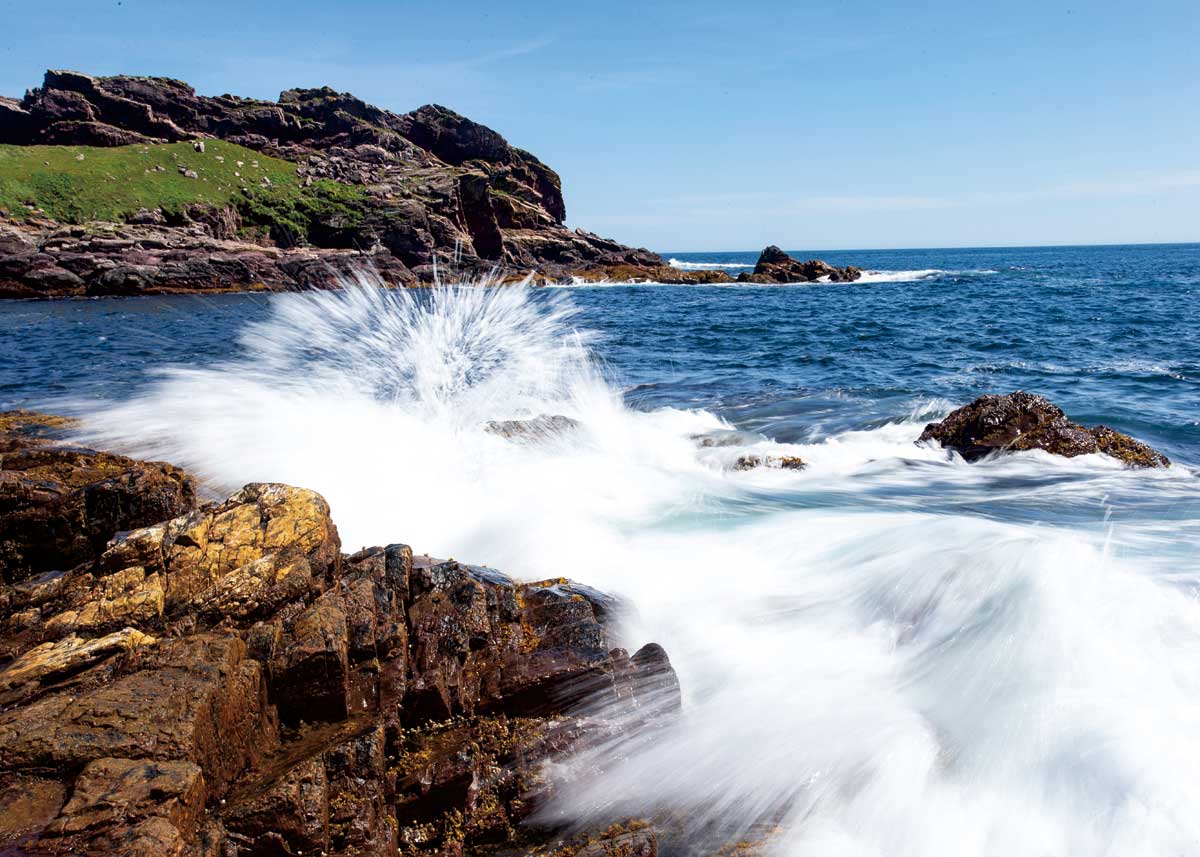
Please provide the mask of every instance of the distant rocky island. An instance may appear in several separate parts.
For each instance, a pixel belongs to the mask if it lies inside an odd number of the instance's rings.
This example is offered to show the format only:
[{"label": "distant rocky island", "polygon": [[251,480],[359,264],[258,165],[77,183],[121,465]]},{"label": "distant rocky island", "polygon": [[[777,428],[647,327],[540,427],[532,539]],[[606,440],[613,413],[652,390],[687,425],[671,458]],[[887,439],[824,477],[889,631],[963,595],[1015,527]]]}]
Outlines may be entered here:
[{"label": "distant rocky island", "polygon": [[[0,97],[0,297],[22,298],[328,288],[339,274],[370,267],[389,285],[414,286],[453,276],[511,279],[716,283],[733,281],[725,271],[676,269],[655,253],[564,226],[566,211],[559,175],[533,155],[509,144],[499,133],[436,104],[398,115],[331,88],[287,90],[274,102],[224,95],[206,98],[178,79],[126,76],[96,77],[71,71],[47,71],[43,83],[19,100]],[[837,269],[818,261],[798,262],[771,246],[742,282],[773,283],[857,279],[857,268]]]}]

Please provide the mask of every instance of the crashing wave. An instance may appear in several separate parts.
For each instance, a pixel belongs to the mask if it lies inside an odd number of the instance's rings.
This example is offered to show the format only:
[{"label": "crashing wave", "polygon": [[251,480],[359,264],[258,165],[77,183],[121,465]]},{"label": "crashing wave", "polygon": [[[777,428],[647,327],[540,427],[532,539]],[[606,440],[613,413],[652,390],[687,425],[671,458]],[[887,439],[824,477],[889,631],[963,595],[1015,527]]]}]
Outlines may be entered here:
[{"label": "crashing wave", "polygon": [[[1200,761],[1200,607],[1191,587],[1161,581],[1121,530],[1075,530],[993,520],[987,512],[1003,502],[1051,506],[1077,490],[1094,503],[1137,476],[1094,462],[1019,456],[994,467],[968,466],[939,450],[914,445],[921,423],[950,403],[920,401],[902,421],[796,445],[749,438],[752,453],[801,455],[808,469],[733,471],[727,460],[747,448],[697,445],[693,437],[732,428],[705,410],[632,411],[597,365],[566,293],[453,286],[428,292],[384,291],[365,278],[342,291],[271,296],[269,318],[245,329],[239,352],[220,365],[163,372],[138,398],[89,416],[92,439],[185,464],[224,489],[267,478],[315,488],[329,499],[347,548],[403,540],[423,550],[486,561],[530,580],[568,575],[626,596],[638,607],[621,632],[630,644],[654,638],[670,652],[685,693],[685,715],[649,742],[630,747],[624,734],[566,765],[577,777],[543,812],[557,820],[665,813],[735,842],[768,826],[773,847],[788,855],[1193,854],[1200,837],[1200,816],[1191,811]],[[514,443],[487,430],[488,421],[532,418],[560,413],[580,426],[546,443]],[[1096,480],[1073,490],[1064,473]]]},{"label": "crashing wave", "polygon": [[755,267],[754,263],[726,263],[711,261],[688,262],[679,260],[674,258],[670,258],[667,263],[672,267],[683,270],[702,270],[725,269],[752,269]]}]

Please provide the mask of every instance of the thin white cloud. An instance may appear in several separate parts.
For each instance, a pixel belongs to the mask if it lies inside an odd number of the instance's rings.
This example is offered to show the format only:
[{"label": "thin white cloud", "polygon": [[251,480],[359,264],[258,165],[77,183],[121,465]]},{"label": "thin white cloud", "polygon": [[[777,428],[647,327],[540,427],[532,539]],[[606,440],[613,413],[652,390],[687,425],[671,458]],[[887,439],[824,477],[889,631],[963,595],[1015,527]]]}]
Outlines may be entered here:
[{"label": "thin white cloud", "polygon": [[1200,188],[1200,170],[1185,170],[1163,173],[1143,173],[1078,180],[1040,188],[927,195],[885,194],[834,194],[800,195],[790,198],[766,192],[687,195],[645,201],[643,211],[647,216],[682,217],[691,220],[717,220],[747,217],[784,216],[809,212],[831,211],[844,212],[908,211],[961,208],[982,208],[1030,203],[1039,201],[1144,196]]}]

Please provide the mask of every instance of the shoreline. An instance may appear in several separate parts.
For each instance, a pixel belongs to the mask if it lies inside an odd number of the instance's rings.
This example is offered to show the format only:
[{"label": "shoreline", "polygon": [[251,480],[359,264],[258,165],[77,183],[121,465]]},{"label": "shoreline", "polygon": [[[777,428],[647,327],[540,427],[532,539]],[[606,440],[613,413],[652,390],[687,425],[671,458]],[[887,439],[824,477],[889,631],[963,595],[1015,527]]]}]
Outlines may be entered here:
[{"label": "shoreline", "polygon": [[[624,606],[610,596],[564,578],[521,583],[487,567],[431,558],[399,543],[344,553],[328,504],[315,492],[274,483],[251,483],[221,502],[200,503],[195,478],[178,468],[58,443],[70,421],[36,412],[0,413],[0,465],[11,499],[0,516],[0,552],[5,558],[0,604],[0,769],[9,788],[0,788],[1,842],[30,854],[73,852],[142,854],[223,852],[222,847],[378,855],[482,853],[520,845],[564,856],[596,840],[652,857],[658,836],[649,820],[629,818],[581,826],[539,817],[563,777],[543,775],[544,765],[613,741],[648,740],[679,716],[680,689],[666,652],[651,642],[630,655],[615,637]],[[109,498],[107,517],[78,518],[101,494]]]}]

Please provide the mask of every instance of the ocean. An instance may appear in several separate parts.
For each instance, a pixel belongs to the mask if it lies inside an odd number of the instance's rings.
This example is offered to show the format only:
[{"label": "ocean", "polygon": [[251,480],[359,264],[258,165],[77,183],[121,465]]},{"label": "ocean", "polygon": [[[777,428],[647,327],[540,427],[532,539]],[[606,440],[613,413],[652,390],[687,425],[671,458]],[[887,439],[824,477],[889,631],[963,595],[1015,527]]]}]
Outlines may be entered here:
[{"label": "ocean", "polygon": [[[346,549],[403,540],[419,551],[493,566],[520,578],[571,577],[628,599],[620,642],[630,648],[652,640],[665,645],[683,683],[685,715],[646,745],[605,747],[603,780],[583,776],[546,811],[575,819],[658,808],[722,831],[732,840],[767,830],[782,854],[1014,855],[1019,854],[1175,855],[1200,853],[1200,729],[1200,245],[791,252],[869,271],[853,284],[676,286],[610,284],[541,289],[464,287],[414,293],[378,291],[367,277],[339,292],[0,303],[0,408],[29,407],[83,416],[78,440],[191,467],[215,496],[251,481],[282,481],[317,489],[329,499]],[[1031,451],[968,464],[953,454],[914,443],[924,426],[980,393],[1041,392],[1079,422],[1114,426],[1162,450],[1176,463],[1168,470],[1129,470],[1099,455],[1066,460]],[[482,430],[487,421],[564,413],[582,427],[538,442],[510,442]],[[748,270],[757,253],[671,253],[672,265]],[[806,469],[735,469],[744,455],[799,455]]]}]

